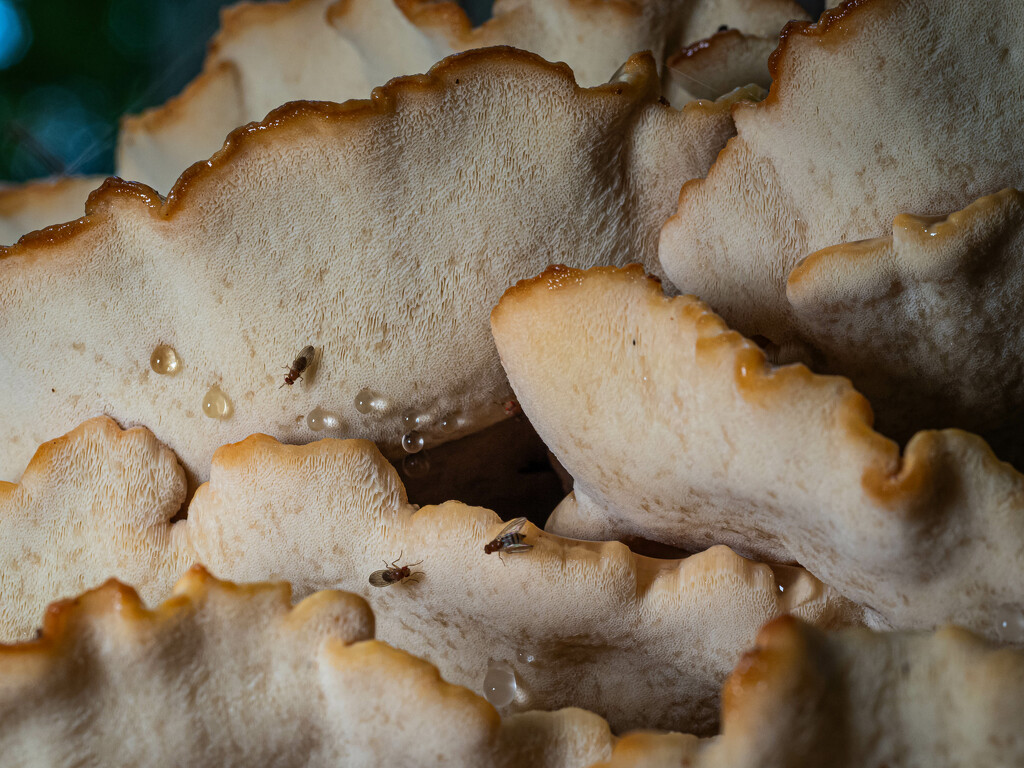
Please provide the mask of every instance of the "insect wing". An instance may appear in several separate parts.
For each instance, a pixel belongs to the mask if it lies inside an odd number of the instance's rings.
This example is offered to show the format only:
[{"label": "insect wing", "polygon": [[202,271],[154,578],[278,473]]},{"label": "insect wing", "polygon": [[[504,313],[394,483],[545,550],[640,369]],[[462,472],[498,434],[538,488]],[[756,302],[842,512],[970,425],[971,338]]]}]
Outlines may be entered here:
[{"label": "insect wing", "polygon": [[370,574],[369,578],[369,582],[372,586],[379,587],[387,587],[394,583],[398,580],[392,574],[390,570],[385,569],[381,569]]},{"label": "insect wing", "polygon": [[510,521],[501,531],[498,535],[495,540],[499,541],[508,535],[517,533],[521,531],[528,519],[524,517],[519,517]]},{"label": "insect wing", "polygon": [[296,367],[301,366],[302,371],[311,364],[315,355],[315,350],[313,346],[305,346],[300,352],[294,363]]},{"label": "insect wing", "polygon": [[509,545],[503,548],[504,553],[511,553],[524,552],[533,548],[533,544],[520,543],[516,544]]}]

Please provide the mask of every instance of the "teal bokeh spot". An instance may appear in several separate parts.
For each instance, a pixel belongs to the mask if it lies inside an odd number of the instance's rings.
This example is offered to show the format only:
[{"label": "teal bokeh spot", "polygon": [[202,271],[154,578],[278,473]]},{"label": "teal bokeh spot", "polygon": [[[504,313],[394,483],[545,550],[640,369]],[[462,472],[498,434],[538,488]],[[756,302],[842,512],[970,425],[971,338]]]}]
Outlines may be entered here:
[{"label": "teal bokeh spot", "polygon": [[0,69],[5,69],[19,62],[27,51],[31,43],[31,29],[26,20],[11,0],[0,0]]}]

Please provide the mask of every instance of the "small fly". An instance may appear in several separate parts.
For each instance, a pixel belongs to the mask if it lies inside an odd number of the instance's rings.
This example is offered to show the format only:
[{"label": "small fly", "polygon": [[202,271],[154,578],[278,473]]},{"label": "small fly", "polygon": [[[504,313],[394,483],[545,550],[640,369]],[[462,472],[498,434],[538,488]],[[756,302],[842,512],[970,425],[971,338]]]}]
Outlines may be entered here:
[{"label": "small fly", "polygon": [[534,546],[524,543],[525,535],[520,532],[528,520],[524,517],[519,517],[510,521],[493,540],[484,545],[484,554],[498,553],[501,560],[501,552],[512,553],[526,552]]},{"label": "small fly", "polygon": [[[400,566],[396,565],[402,556],[401,552],[399,556],[390,564],[384,561],[385,568],[371,573],[369,577],[369,582],[372,586],[379,587],[385,587],[393,585],[416,576],[422,575],[424,573],[411,571],[411,568],[420,565],[422,561],[408,565]],[[420,579],[412,579],[417,582]]]},{"label": "small fly", "polygon": [[297,380],[302,380],[301,374],[312,364],[315,354],[315,350],[313,346],[306,346],[301,350],[299,354],[293,361],[290,368],[284,378],[284,382],[279,388],[287,385],[291,386]]}]

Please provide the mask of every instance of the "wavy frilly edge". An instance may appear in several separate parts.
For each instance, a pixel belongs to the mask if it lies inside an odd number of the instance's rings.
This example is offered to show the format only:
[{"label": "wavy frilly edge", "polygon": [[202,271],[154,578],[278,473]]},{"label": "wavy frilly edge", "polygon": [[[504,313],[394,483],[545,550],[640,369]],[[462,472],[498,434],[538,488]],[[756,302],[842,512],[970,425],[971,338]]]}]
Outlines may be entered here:
[{"label": "wavy frilly edge", "polygon": [[[737,132],[705,178],[688,182],[681,191],[678,210],[662,229],[659,254],[665,273],[681,291],[698,295],[746,336],[763,336],[777,346],[804,346],[798,357],[809,362],[828,357],[828,370],[864,380],[883,423],[902,435],[937,424],[979,431],[1019,414],[1024,403],[1016,380],[1002,377],[1007,368],[970,364],[978,384],[963,384],[965,354],[936,356],[927,348],[945,345],[945,328],[961,320],[964,298],[931,285],[928,314],[941,328],[914,315],[922,287],[890,283],[894,296],[877,312],[858,298],[837,312],[867,344],[843,344],[820,327],[833,324],[829,306],[790,303],[786,282],[804,258],[822,249],[869,238],[901,236],[891,225],[903,214],[947,216],[1005,188],[1024,188],[1024,164],[1019,155],[1021,91],[1003,87],[1024,77],[1024,59],[1012,53],[1023,46],[1024,6],[1009,0],[966,6],[953,0],[906,3],[893,0],[857,0],[825,13],[817,24],[788,24],[771,62],[773,84],[766,100],[736,109]],[[1002,344],[1017,344],[1020,312],[1000,312],[986,303],[986,291],[977,287],[969,293],[972,313],[998,324],[968,322],[956,342],[963,350],[982,349],[981,360]],[[1020,260],[1020,249],[1010,252],[995,235],[987,241],[975,239],[964,261],[973,265]],[[859,276],[841,267],[826,274],[818,259],[819,292],[843,297],[857,292]],[[864,359],[876,353],[902,359],[888,368],[894,379],[874,385],[864,371]],[[884,341],[898,336],[894,328],[921,333],[922,343],[887,352]],[[954,279],[961,284],[975,278],[974,269],[966,264]],[[1003,387],[1013,392],[989,404],[986,395]],[[981,267],[984,279],[994,278],[994,267]],[[880,258],[876,272],[893,271]],[[1008,238],[1019,226],[1008,221]]]},{"label": "wavy frilly edge", "polygon": [[559,507],[559,527],[579,536],[635,535],[691,550],[721,544],[767,560],[798,562],[827,584],[866,608],[881,626],[928,629],[953,621],[991,638],[1022,642],[1024,631],[1008,628],[1024,610],[1024,476],[997,458],[981,438],[958,430],[919,432],[901,454],[898,445],[873,430],[871,407],[846,379],[816,375],[802,365],[772,366],[757,345],[739,335],[694,296],[666,298],[658,282],[634,267],[581,270],[557,266],[510,289],[492,313],[492,329],[505,369],[526,415],[575,482],[573,502]]},{"label": "wavy frilly edge", "polygon": [[968,425],[981,432],[1007,428],[1019,419],[1024,397],[1024,357],[1024,330],[1018,298],[1024,288],[1020,258],[1024,255],[1024,194],[1010,188],[974,201],[970,206],[946,216],[899,215],[893,220],[891,236],[832,246],[809,255],[789,275],[786,294],[802,339],[811,347],[814,358],[825,372],[843,372],[872,402],[885,406],[878,418],[885,432],[899,438],[908,437],[919,420],[918,401],[923,397],[937,413],[935,426]]},{"label": "wavy frilly edge", "polygon": [[863,629],[825,633],[785,616],[762,629],[756,647],[745,655],[723,690],[723,733],[709,748],[700,765],[769,768],[776,766],[826,764],[842,768],[869,765],[1015,765],[1024,760],[1019,714],[1024,703],[1024,651],[999,648],[962,629],[949,626],[933,633],[917,632],[874,633]]},{"label": "wavy frilly edge", "polygon": [[[261,430],[293,443],[317,438],[304,419],[315,407],[333,413],[341,423],[336,434],[373,438],[390,456],[401,456],[405,409],[418,409],[430,422],[421,431],[428,447],[483,429],[504,418],[509,391],[487,331],[486,314],[505,286],[575,249],[587,265],[646,253],[653,269],[657,233],[682,180],[704,173],[732,131],[730,108],[743,94],[675,110],[659,102],[657,71],[651,57],[639,54],[624,65],[624,80],[591,89],[578,88],[569,69],[515,49],[489,49],[456,55],[422,75],[395,80],[365,101],[336,104],[296,102],[232,133],[219,153],[185,171],[165,200],[144,185],[111,179],[91,195],[84,219],[31,234],[0,254],[1,352],[11,368],[0,390],[9,440],[0,447],[0,476],[12,479],[28,460],[31,448],[100,411],[125,424],[147,424],[176,451],[193,479],[202,480],[216,446]],[[308,343],[322,354],[315,378],[281,390],[281,369]],[[160,376],[147,363],[159,344],[172,345],[183,363],[177,376]],[[204,416],[203,398],[215,385],[233,402],[233,416],[223,421]],[[355,398],[364,387],[382,395],[383,408],[367,415],[356,410]],[[443,432],[441,418],[459,411],[458,428]]]},{"label": "wavy frilly edge", "polygon": [[[220,577],[245,582],[288,580],[298,598],[326,588],[341,588],[359,595],[377,610],[377,637],[435,663],[448,680],[480,691],[491,661],[509,664],[519,679],[518,692],[503,712],[579,706],[598,712],[617,730],[642,726],[712,733],[717,723],[717,692],[726,675],[764,622],[789,611],[827,628],[858,621],[858,611],[801,569],[755,563],[719,546],[681,560],[656,560],[633,554],[622,544],[571,541],[526,526],[528,553],[485,555],[484,546],[504,525],[492,511],[455,502],[419,508],[408,503],[399,475],[369,441],[324,440],[304,446],[287,446],[261,434],[217,451],[210,481],[196,492],[185,519],[169,523],[175,509],[150,506],[154,498],[180,498],[181,482],[152,483],[166,475],[167,451],[154,456],[152,436],[140,429],[122,432],[106,418],[86,423],[38,455],[21,486],[9,486],[0,498],[0,585],[4,636],[28,638],[45,603],[125,571],[137,574],[142,592],[163,599],[177,575],[191,563],[202,563]],[[381,590],[368,584],[369,573],[395,561],[422,573],[418,578]],[[75,537],[55,537],[54,527],[75,531]],[[154,553],[152,539],[164,542]]]},{"label": "wavy frilly edge", "polygon": [[[682,44],[710,36],[722,23],[760,36],[773,36],[791,19],[807,17],[796,3],[786,0],[729,0],[592,2],[588,0],[497,1],[492,18],[476,29],[456,3],[413,0],[296,0],[268,5],[245,2],[223,12],[221,29],[213,40],[201,74],[181,94],[164,105],[123,120],[118,151],[118,174],[145,182],[164,192],[193,161],[212,154],[232,128],[259,119],[281,104],[300,99],[343,101],[360,97],[393,78],[426,71],[449,54],[476,48],[509,45],[539,54],[548,60],[568,62],[582,85],[593,86],[604,82],[635,52],[652,50],[660,66],[668,52]],[[715,98],[749,82],[740,78],[716,94]]]},{"label": "wavy frilly edge", "polygon": [[430,663],[374,639],[374,616],[363,599],[345,592],[319,591],[292,607],[288,584],[237,585],[217,580],[197,565],[179,581],[167,602],[148,610],[132,589],[112,580],[95,590],[51,606],[37,639],[17,645],[0,645],[0,742],[6,761],[19,765],[166,763],[168,759],[194,766],[306,766],[407,764],[429,760],[470,768],[528,765],[546,768],[765,767],[827,763],[841,767],[873,764],[1012,765],[1024,758],[1018,715],[1024,703],[1024,652],[996,648],[963,630],[951,628],[934,633],[874,633],[863,629],[826,633],[788,616],[761,629],[755,647],[744,655],[723,689],[724,729],[717,738],[700,740],[688,734],[636,732],[615,739],[604,719],[579,709],[500,716],[490,704],[463,687],[447,683]]},{"label": "wavy frilly edge", "polygon": [[614,739],[605,721],[580,709],[527,714],[501,719],[491,705],[467,689],[444,682],[434,666],[374,639],[374,617],[364,599],[342,592],[316,592],[292,607],[287,584],[235,585],[215,579],[197,565],[175,585],[172,598],[148,610],[133,590],[113,580],[94,590],[49,607],[39,638],[19,645],[0,646],[0,749],[7,764],[49,766],[88,763],[111,765],[176,763],[194,766],[362,766],[417,764],[428,758],[449,765],[484,767],[528,764],[556,768],[582,768],[609,754]]},{"label": "wavy frilly edge", "polygon": [[68,222],[84,215],[86,201],[90,193],[104,181],[103,177],[93,176],[60,177],[17,184],[0,184],[0,246],[13,244],[24,234],[61,222]]},{"label": "wavy frilly edge", "polygon": [[[210,44],[202,72],[178,96],[139,115],[123,117],[116,174],[166,191],[195,160],[212,155],[234,128],[262,118],[284,103],[299,100],[343,101],[360,98],[392,78],[426,70],[451,53],[485,46],[514,45],[575,66],[580,82],[592,86],[605,81],[622,61],[641,49],[667,51],[674,43],[666,34],[677,25],[653,23],[652,18],[671,12],[673,5],[661,2],[595,4],[564,0],[555,14],[548,2],[541,13],[535,5],[498,3],[495,17],[476,30],[456,3],[379,0],[293,0],[283,3],[241,3],[223,10],[220,30]],[[103,181],[103,177],[69,177],[10,186],[0,191],[0,244],[13,244],[24,234],[80,217],[89,193]],[[701,2],[693,3],[681,39],[687,42],[709,35],[719,24],[737,25],[769,41],[788,20],[803,17],[798,5],[788,2]],[[713,99],[752,81],[767,87],[764,61],[753,79],[749,53],[716,58],[718,69],[687,73],[715,86],[713,94],[702,88],[699,97]],[[579,25],[585,43],[566,50],[569,38],[547,22]],[[674,104],[680,105],[690,98],[665,80]]]},{"label": "wavy frilly edge", "polygon": [[778,44],[778,37],[749,35],[734,29],[725,29],[675,52],[667,58],[663,77],[665,97],[673,104],[684,104],[695,99],[717,99],[740,84],[753,84],[763,89],[765,96],[771,83],[767,60]]}]

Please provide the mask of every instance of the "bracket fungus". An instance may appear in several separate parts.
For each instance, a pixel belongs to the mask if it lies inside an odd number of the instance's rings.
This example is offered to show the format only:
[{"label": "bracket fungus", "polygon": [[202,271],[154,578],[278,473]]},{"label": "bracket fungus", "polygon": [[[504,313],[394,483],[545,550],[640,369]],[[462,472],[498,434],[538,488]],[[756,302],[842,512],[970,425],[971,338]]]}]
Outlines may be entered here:
[{"label": "bracket fungus", "polygon": [[32,766],[98,765],[281,766],[368,766],[437,763],[478,768],[527,764],[555,768],[584,768],[610,752],[612,737],[606,723],[594,715],[576,710],[522,715],[501,720],[487,702],[467,690],[444,682],[431,665],[374,640],[374,617],[363,599],[343,592],[317,592],[292,608],[287,584],[235,585],[219,581],[197,566],[176,584],[172,598],[148,611],[133,590],[112,580],[85,595],[50,606],[38,640],[0,648],[0,751],[5,765]]},{"label": "bracket fungus", "polygon": [[[456,52],[492,46],[511,46],[538,54],[549,61],[568,63],[583,86],[603,84],[633,53],[650,50],[660,66],[673,47],[706,37],[723,23],[754,35],[773,36],[791,19],[807,18],[798,4],[785,0],[632,0],[622,2],[582,3],[577,0],[497,0],[491,20],[474,29],[464,11],[454,3],[414,0],[293,0],[274,4],[242,3],[223,12],[221,32],[214,38],[201,75],[169,103],[123,121],[118,150],[119,174],[166,191],[188,165],[215,152],[231,129],[262,117],[282,104],[300,99],[343,101],[361,97],[395,77],[427,71],[436,62]],[[716,97],[751,81],[733,80]]]},{"label": "bracket fungus", "polygon": [[862,629],[827,633],[785,616],[760,631],[756,648],[744,656],[723,689],[724,733],[703,741],[689,734],[636,732],[616,739],[604,719],[578,709],[499,716],[491,705],[464,688],[447,683],[431,664],[373,639],[375,618],[364,601],[346,592],[320,591],[292,606],[288,584],[237,585],[215,579],[197,565],[179,581],[167,602],[148,610],[132,589],[112,580],[94,590],[50,606],[38,638],[18,645],[0,645],[0,750],[6,763],[23,766],[171,764],[202,766],[365,766],[437,763],[466,767],[609,768],[672,766],[766,768],[827,762],[832,765],[1012,765],[1024,756],[1018,717],[1024,701],[1024,652],[994,648],[963,630],[948,629],[935,633],[873,633]]},{"label": "bracket fungus", "polygon": [[[123,117],[118,143],[116,175],[167,192],[186,168],[218,151],[228,133],[294,100],[343,101],[366,97],[372,89],[394,78],[426,71],[447,55],[475,48],[509,45],[541,55],[549,61],[568,63],[583,86],[603,84],[633,53],[654,51],[660,69],[667,51],[709,35],[722,24],[747,31],[751,40],[773,40],[787,21],[807,16],[792,0],[632,0],[610,3],[581,3],[576,0],[497,0],[493,18],[474,29],[464,11],[454,3],[417,0],[293,0],[273,3],[242,2],[223,10],[221,28],[210,43],[202,71],[178,96],[139,115]],[[103,181],[93,177],[72,177],[55,182],[14,185],[0,192],[0,244],[14,243],[24,233],[80,217],[89,193]],[[689,73],[715,85],[717,93],[702,92],[701,98],[717,98],[738,87],[763,80],[772,43],[759,62],[751,60],[763,50],[730,46],[701,61],[716,69]],[[667,83],[679,107],[689,95]],[[39,188],[46,187],[46,204],[39,200]]]},{"label": "bracket fungus", "polygon": [[867,766],[1010,766],[1024,763],[1024,734],[1021,729],[1021,713],[1024,709],[1024,651],[998,648],[959,628],[950,627],[934,632],[871,632],[860,628],[824,633],[786,616],[762,629],[756,647],[744,657],[723,690],[723,731],[696,763],[703,768],[779,768],[797,765],[826,765],[844,768]]},{"label": "bracket fungus", "polygon": [[811,254],[789,274],[786,293],[802,338],[812,343],[824,371],[842,371],[872,403],[886,404],[885,430],[902,438],[912,426],[921,397],[941,416],[942,424],[971,424],[988,432],[1018,420],[1024,401],[1024,357],[1012,351],[1024,349],[1021,296],[1024,292],[1024,194],[1008,189],[981,199],[947,217],[896,216],[890,236],[831,247]]},{"label": "bracket fungus", "polygon": [[[348,433],[373,439],[391,456],[403,454],[404,410],[462,414],[462,429],[417,431],[430,447],[501,421],[509,392],[487,329],[487,313],[506,286],[572,251],[587,265],[641,257],[654,269],[656,235],[682,181],[705,172],[733,129],[728,109],[741,94],[676,110],[658,102],[659,85],[654,61],[641,54],[625,64],[630,80],[581,90],[567,68],[514,49],[491,49],[452,56],[423,76],[399,79],[376,91],[372,101],[337,105],[296,102],[233,134],[219,154],[184,173],[165,202],[149,187],[111,179],[90,197],[87,217],[34,235],[0,254],[0,357],[7,367],[0,389],[8,439],[0,450],[0,476],[15,477],[34,446],[100,411],[127,425],[146,424],[177,453],[191,477],[202,477],[217,445],[261,431],[293,443],[314,437],[303,416],[317,407],[330,411]],[[278,367],[306,343],[322,350],[315,382],[279,392]],[[174,376],[154,375],[148,361],[158,344],[172,347],[181,363]],[[379,393],[383,407],[364,414],[356,401],[367,387]]]},{"label": "bracket fungus", "polygon": [[492,328],[501,359],[521,405],[552,452],[575,480],[574,498],[559,509],[553,531],[590,539],[631,534],[692,550],[723,543],[738,551],[775,562],[798,562],[842,594],[869,609],[870,620],[885,626],[923,629],[954,621],[989,637],[1001,638],[1004,624],[1024,614],[1024,476],[998,460],[981,438],[958,430],[920,432],[912,438],[901,456],[898,445],[871,429],[871,408],[846,379],[814,375],[804,365],[770,366],[758,346],[733,331],[701,301],[689,296],[666,298],[659,284],[635,265],[626,269],[596,268],[586,272],[559,266],[510,289],[492,314]]},{"label": "bracket fungus", "polygon": [[[864,378],[885,427],[901,436],[928,425],[955,426],[982,431],[1019,414],[1024,403],[1018,381],[1003,378],[1007,367],[969,364],[977,382],[963,384],[964,365],[976,351],[989,360],[1020,335],[1021,313],[1016,301],[995,308],[988,281],[971,282],[979,270],[989,278],[989,261],[1019,265],[1021,251],[1006,252],[1001,236],[978,237],[979,211],[951,217],[946,228],[964,231],[914,249],[890,225],[899,214],[948,215],[992,195],[1005,188],[1024,188],[1024,158],[1019,151],[1021,106],[1024,102],[1024,4],[1011,0],[964,4],[958,0],[859,0],[825,13],[817,25],[789,24],[772,59],[773,84],[768,98],[755,105],[738,105],[734,115],[738,130],[706,177],[683,186],[676,215],[664,225],[660,243],[661,265],[678,290],[698,295],[743,334],[763,336],[778,345],[807,342],[805,360],[815,359],[814,341],[826,343],[829,371]],[[918,314],[921,284],[906,290],[899,276],[920,280],[914,261],[947,263],[959,288],[971,287],[966,297],[938,285],[922,289],[933,298],[926,317]],[[904,372],[928,371],[927,379],[911,375],[888,384],[896,393],[891,402],[863,369],[864,358],[903,356]],[[899,339],[897,350],[885,350],[896,328],[908,337],[923,336],[938,344],[946,327],[961,322],[964,304],[993,323],[966,322],[953,348],[936,355],[928,344]],[[859,268],[848,270],[849,259],[819,259],[794,282],[796,269],[808,254],[835,246],[858,253]],[[858,345],[846,345],[835,334],[818,335],[833,320],[828,313],[852,295],[858,296],[835,320],[855,327]],[[879,313],[858,297],[868,273],[874,273],[872,290],[894,292]],[[903,242],[893,252],[858,245],[852,241],[891,235]],[[960,266],[949,263],[952,240],[966,247]],[[1012,393],[989,403],[987,395],[1002,386]],[[933,318],[942,326],[931,336]],[[964,398],[949,408],[951,396]]]},{"label": "bracket fungus", "polygon": [[726,29],[677,51],[667,59],[664,72],[665,94],[671,104],[683,104],[695,99],[717,99],[739,85],[754,84],[768,91],[771,81],[768,66],[769,57],[778,44],[778,36],[763,37],[745,34],[735,29]]},{"label": "bracket fungus", "polygon": [[[189,563],[202,563],[218,576],[238,581],[287,580],[298,598],[325,588],[342,588],[363,596],[377,611],[377,637],[436,664],[446,679],[480,690],[491,661],[511,665],[517,682],[506,712],[580,705],[603,715],[615,729],[651,726],[712,733],[717,719],[717,692],[723,680],[763,623],[788,611],[826,627],[859,620],[857,609],[801,569],[754,563],[720,546],[681,560],[659,561],[632,554],[623,544],[576,542],[528,528],[529,554],[486,557],[483,547],[502,527],[494,512],[453,502],[418,509],[408,503],[396,471],[368,440],[329,440],[291,447],[259,434],[216,453],[209,483],[197,490],[185,519],[171,524],[166,509],[141,520],[130,511],[160,495],[144,472],[148,462],[158,478],[167,456],[154,453],[151,439],[142,429],[123,434],[106,419],[87,423],[39,455],[31,468],[33,507],[24,507],[25,494],[8,493],[0,521],[12,521],[14,531],[4,531],[0,573],[12,575],[2,590],[4,635],[25,638],[45,603],[69,592],[65,561],[81,584],[98,583],[111,567],[92,551],[102,552],[110,529],[130,538],[132,531],[167,542],[159,564],[144,550],[149,570],[120,566],[144,579],[146,593],[164,597],[175,575]],[[417,563],[421,577],[382,590],[370,586],[367,577],[383,562]],[[41,540],[30,532],[52,528],[55,520],[88,533],[80,539]],[[44,559],[50,564],[25,586],[16,574]],[[122,468],[123,477],[94,471],[97,464]],[[123,544],[126,560],[138,549]],[[105,506],[111,493],[122,502]],[[61,489],[78,488],[77,499]]]},{"label": "bracket fungus", "polygon": [[24,234],[56,224],[76,219],[85,214],[85,202],[90,192],[102,183],[102,177],[85,176],[81,177],[63,177],[41,180],[20,184],[0,184],[0,246],[14,243]]}]

